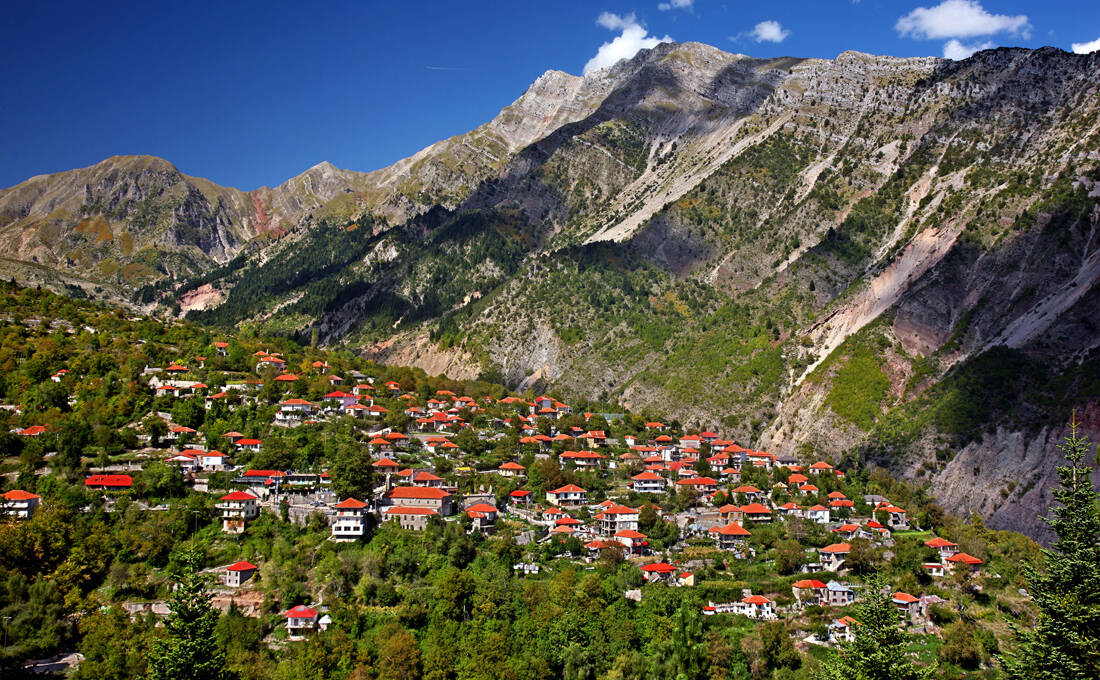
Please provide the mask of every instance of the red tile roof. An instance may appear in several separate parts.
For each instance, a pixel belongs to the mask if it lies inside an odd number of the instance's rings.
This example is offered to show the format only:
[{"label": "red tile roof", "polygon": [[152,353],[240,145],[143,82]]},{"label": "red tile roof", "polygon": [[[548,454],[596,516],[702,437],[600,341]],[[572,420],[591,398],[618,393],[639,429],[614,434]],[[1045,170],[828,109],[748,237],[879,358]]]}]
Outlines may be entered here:
[{"label": "red tile roof", "polygon": [[361,509],[367,507],[367,503],[358,500],[354,498],[348,498],[334,505],[335,509]]},{"label": "red tile roof", "polygon": [[439,514],[433,509],[420,507],[395,506],[388,508],[385,512],[385,514],[390,515],[435,515]]},{"label": "red tile roof", "polygon": [[951,542],[941,537],[937,537],[925,542],[926,546],[937,549],[945,547],[957,547],[957,544]]},{"label": "red tile roof", "polygon": [[386,498],[397,499],[419,499],[423,500],[432,499],[440,499],[449,498],[451,494],[441,489],[432,487],[420,487],[400,486],[392,489],[385,494]]},{"label": "red tile roof", "polygon": [[712,528],[710,531],[721,535],[732,536],[751,536],[750,532],[739,525],[735,523],[730,523],[725,526]]},{"label": "red tile roof", "polygon": [[826,584],[820,581],[811,579],[804,579],[794,583],[791,587],[799,589],[818,589],[827,588]]},{"label": "red tile roof", "polygon": [[24,501],[41,498],[39,495],[22,490],[11,490],[2,495],[3,498],[8,501]]},{"label": "red tile roof", "polygon": [[113,488],[128,488],[132,486],[132,477],[129,475],[109,475],[99,474],[88,477],[85,481],[85,486],[101,486]]},{"label": "red tile roof", "polygon": [[584,489],[574,484],[567,484],[567,485],[560,487],[549,492],[555,495],[565,493],[587,493]]},{"label": "red tile roof", "polygon": [[951,562],[962,563],[969,565],[978,565],[983,563],[983,561],[968,554],[960,552],[947,558],[947,561]]}]

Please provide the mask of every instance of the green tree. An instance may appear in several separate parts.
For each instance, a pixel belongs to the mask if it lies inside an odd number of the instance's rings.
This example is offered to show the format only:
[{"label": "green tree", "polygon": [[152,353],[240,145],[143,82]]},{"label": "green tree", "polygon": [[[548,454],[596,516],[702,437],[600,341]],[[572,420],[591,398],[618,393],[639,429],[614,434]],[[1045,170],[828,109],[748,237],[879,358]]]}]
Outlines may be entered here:
[{"label": "green tree", "polygon": [[170,613],[165,623],[166,635],[155,641],[149,660],[149,680],[222,680],[228,678],[223,650],[218,646],[215,634],[219,616],[210,604],[211,596],[207,588],[206,576],[200,572],[200,557],[196,548],[185,548],[180,560],[183,569],[177,576],[177,587],[168,600]]},{"label": "green tree", "polygon": [[168,431],[168,427],[164,420],[155,415],[150,415],[142,421],[142,426],[144,430],[150,437],[150,445],[154,447],[158,447],[160,443],[160,438],[164,436]]},{"label": "green tree", "polygon": [[806,561],[805,551],[801,543],[795,540],[787,539],[779,542],[776,546],[775,563],[777,571],[781,574],[792,574],[799,570]]},{"label": "green tree", "polygon": [[950,624],[944,631],[944,644],[940,650],[940,658],[946,661],[968,669],[977,669],[983,659],[973,624],[965,621]]},{"label": "green tree", "polygon": [[765,624],[760,631],[763,657],[768,668],[772,669],[785,668],[795,669],[801,665],[801,658],[794,646],[786,626],[783,622],[773,621]]},{"label": "green tree", "polygon": [[1045,570],[1033,565],[1025,565],[1024,572],[1029,591],[1039,611],[1038,620],[1030,630],[1015,629],[1019,646],[1016,652],[1002,659],[1008,677],[1014,680],[1082,680],[1100,678],[1100,496],[1090,480],[1091,467],[1084,461],[1093,448],[1087,437],[1078,434],[1078,425],[1075,418],[1070,424],[1070,434],[1059,447],[1069,464],[1056,468],[1061,484],[1053,493],[1057,505],[1050,510],[1051,517],[1044,518],[1058,536],[1056,542],[1042,553]]},{"label": "green tree", "polygon": [[381,641],[379,645],[378,662],[379,677],[390,678],[394,680],[416,680],[420,677],[419,660],[419,648],[416,640],[406,629],[395,623],[390,623],[383,627],[379,632],[377,636]]},{"label": "green tree", "polygon": [[854,618],[860,623],[854,627],[855,636],[853,642],[841,644],[839,654],[825,662],[815,676],[815,680],[924,680],[936,677],[936,667],[918,667],[906,655],[907,634],[899,627],[899,616],[884,578],[878,574],[867,580],[864,597],[855,607]]},{"label": "green tree", "polygon": [[374,485],[372,461],[368,448],[348,442],[338,446],[333,459],[333,464],[330,472],[333,493],[339,498],[343,499],[352,498],[363,501],[368,501],[372,498]]}]

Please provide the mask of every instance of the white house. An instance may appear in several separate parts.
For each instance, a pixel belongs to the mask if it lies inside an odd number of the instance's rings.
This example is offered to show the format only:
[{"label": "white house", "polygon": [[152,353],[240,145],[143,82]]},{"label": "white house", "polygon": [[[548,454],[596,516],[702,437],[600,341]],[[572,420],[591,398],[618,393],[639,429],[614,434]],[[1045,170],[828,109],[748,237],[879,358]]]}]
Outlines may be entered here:
[{"label": "white house", "polygon": [[820,559],[825,569],[831,571],[836,571],[840,569],[851,549],[851,545],[847,543],[837,543],[819,549],[819,553]]},{"label": "white house", "polygon": [[313,608],[303,605],[298,605],[285,613],[287,620],[287,630],[292,634],[299,634],[314,630],[317,626],[319,618],[319,613]]},{"label": "white house", "polygon": [[221,497],[221,502],[217,506],[221,511],[223,522],[223,532],[236,534],[244,533],[246,522],[259,517],[258,497],[242,491],[236,491]]},{"label": "white house", "polygon": [[259,568],[255,565],[246,561],[239,561],[226,568],[225,579],[225,584],[230,587],[239,587],[250,579]]},{"label": "white house", "polygon": [[564,486],[546,493],[547,502],[552,505],[582,505],[587,504],[587,492],[582,488],[574,484],[568,484]]},{"label": "white house", "polygon": [[21,490],[12,490],[0,495],[0,513],[11,517],[15,517],[21,519],[28,519],[32,517],[40,502],[40,496],[36,494]]},{"label": "white house", "polygon": [[340,542],[354,541],[364,536],[366,527],[366,515],[368,504],[353,498],[348,498],[334,505],[336,514],[331,526],[332,540]]},{"label": "white house", "polygon": [[618,532],[625,530],[637,530],[639,526],[639,510],[612,503],[594,517],[599,523],[601,533],[608,535],[614,535]]},{"label": "white house", "polygon": [[312,414],[313,406],[311,402],[298,398],[291,398],[280,403],[280,409],[276,414],[276,419],[282,421],[296,421]]},{"label": "white house", "polygon": [[225,468],[228,461],[226,454],[213,450],[212,451],[204,452],[198,457],[198,461],[202,468],[209,470],[219,470]]},{"label": "white house", "polygon": [[664,493],[666,482],[664,478],[652,471],[647,470],[637,475],[632,476],[632,486],[634,491],[640,493]]}]

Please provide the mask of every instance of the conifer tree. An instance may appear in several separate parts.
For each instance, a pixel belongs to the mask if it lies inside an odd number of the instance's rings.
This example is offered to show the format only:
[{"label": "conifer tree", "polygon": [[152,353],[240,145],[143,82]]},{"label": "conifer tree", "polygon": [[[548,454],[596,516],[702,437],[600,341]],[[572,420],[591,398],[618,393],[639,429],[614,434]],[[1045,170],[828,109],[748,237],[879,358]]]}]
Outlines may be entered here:
[{"label": "conifer tree", "polygon": [[1055,532],[1057,539],[1051,548],[1042,550],[1044,569],[1025,564],[1024,572],[1029,592],[1039,611],[1035,626],[1027,631],[1016,628],[1018,650],[1002,659],[1008,677],[1014,680],[1094,680],[1100,677],[1100,496],[1090,478],[1091,467],[1085,462],[1093,447],[1086,437],[1078,435],[1078,425],[1075,418],[1070,424],[1070,434],[1059,447],[1069,464],[1056,469],[1062,485],[1052,493],[1057,504],[1044,520]]},{"label": "conifer tree", "polygon": [[854,641],[840,645],[839,654],[825,663],[815,676],[815,680],[929,680],[935,677],[936,666],[920,667],[906,656],[907,634],[899,627],[899,614],[886,587],[887,583],[883,577],[877,575],[867,580],[864,597],[856,604],[854,618],[859,622],[854,627]]},{"label": "conifer tree", "polygon": [[217,645],[215,631],[219,615],[211,605],[205,577],[201,572],[198,552],[194,547],[186,549],[181,560],[183,569],[178,578],[177,587],[168,600],[170,613],[165,623],[167,635],[155,641],[149,660],[149,680],[227,680],[229,676],[223,651]]}]

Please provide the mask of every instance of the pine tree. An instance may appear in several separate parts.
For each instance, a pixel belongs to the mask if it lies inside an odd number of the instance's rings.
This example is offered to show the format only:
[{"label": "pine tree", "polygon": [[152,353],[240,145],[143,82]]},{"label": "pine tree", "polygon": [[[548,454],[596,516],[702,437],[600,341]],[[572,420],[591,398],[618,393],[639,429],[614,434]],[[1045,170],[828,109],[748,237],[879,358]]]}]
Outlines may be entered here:
[{"label": "pine tree", "polygon": [[899,627],[899,613],[892,600],[883,577],[877,575],[867,580],[864,598],[856,605],[854,617],[858,622],[854,627],[854,641],[841,644],[838,655],[826,662],[815,676],[816,680],[925,680],[935,677],[936,666],[919,667],[906,656],[907,634]]},{"label": "pine tree", "polygon": [[199,570],[200,562],[197,549],[187,548],[182,557],[183,572],[178,577],[178,583],[168,602],[170,613],[165,624],[167,635],[155,641],[149,660],[149,680],[225,680],[229,677],[223,652],[216,643],[215,630],[219,615],[210,604],[211,596],[207,588],[205,577]]},{"label": "pine tree", "polygon": [[1034,565],[1026,565],[1024,571],[1030,593],[1039,611],[1036,623],[1031,630],[1015,629],[1019,646],[1015,653],[1002,659],[1009,678],[1016,680],[1094,680],[1100,677],[1100,496],[1090,480],[1091,469],[1084,459],[1093,447],[1085,436],[1079,436],[1076,418],[1070,423],[1070,434],[1059,447],[1069,464],[1056,469],[1062,485],[1052,493],[1058,506],[1050,508],[1051,517],[1043,518],[1058,537],[1051,548],[1042,550],[1045,569],[1041,570]]}]

